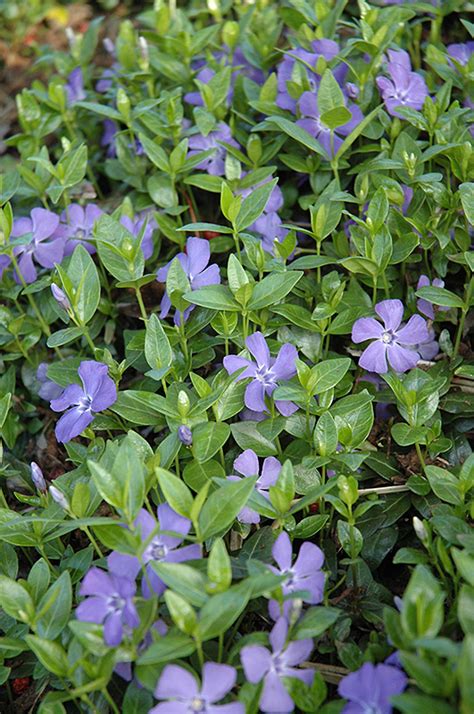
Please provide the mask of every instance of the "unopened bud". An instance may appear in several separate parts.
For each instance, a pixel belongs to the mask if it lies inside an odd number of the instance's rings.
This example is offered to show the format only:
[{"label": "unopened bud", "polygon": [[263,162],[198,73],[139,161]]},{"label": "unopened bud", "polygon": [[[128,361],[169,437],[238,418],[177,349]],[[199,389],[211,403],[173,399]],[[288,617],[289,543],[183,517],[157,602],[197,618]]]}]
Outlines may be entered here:
[{"label": "unopened bud", "polygon": [[359,87],[355,84],[351,82],[347,82],[345,86],[346,92],[348,96],[352,99],[357,99],[357,96],[358,98],[360,92]]},{"label": "unopened bud", "polygon": [[65,27],[65,32],[69,45],[69,46],[73,50],[77,42],[77,38],[72,28],[70,27]]},{"label": "unopened bud", "polygon": [[188,415],[190,408],[190,403],[189,398],[187,394],[184,390],[180,390],[178,394],[177,405],[179,414],[183,419]]},{"label": "unopened bud", "polygon": [[181,425],[178,429],[178,437],[182,444],[186,446],[191,446],[193,441],[191,429],[185,425]]},{"label": "unopened bud", "polygon": [[112,55],[115,53],[115,46],[113,42],[110,38],[107,37],[103,39],[103,46],[108,53]]},{"label": "unopened bud", "polygon": [[69,510],[69,505],[68,501],[63,493],[57,488],[53,484],[49,488],[49,492],[52,498],[59,506],[65,510]]},{"label": "unopened bud", "polygon": [[56,283],[51,283],[51,291],[53,296],[59,305],[66,311],[70,309],[71,307],[70,303],[65,293]]},{"label": "unopened bud", "polygon": [[30,466],[31,472],[31,476],[33,483],[37,490],[44,492],[48,489],[41,469],[36,462],[31,462]]},{"label": "unopened bud", "polygon": [[148,69],[149,61],[149,52],[148,43],[145,37],[140,36],[138,40],[140,55],[144,66]]},{"label": "unopened bud", "polygon": [[429,541],[429,535],[426,529],[424,522],[420,520],[417,516],[413,516],[413,527],[418,538],[425,546]]}]

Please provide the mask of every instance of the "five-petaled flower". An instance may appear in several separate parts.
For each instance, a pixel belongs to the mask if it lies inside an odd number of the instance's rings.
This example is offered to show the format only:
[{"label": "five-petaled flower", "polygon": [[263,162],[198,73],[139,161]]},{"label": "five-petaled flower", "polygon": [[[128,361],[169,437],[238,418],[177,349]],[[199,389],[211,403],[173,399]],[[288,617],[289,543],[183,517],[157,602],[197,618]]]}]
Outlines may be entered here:
[{"label": "five-petaled flower", "polygon": [[398,51],[388,50],[389,61],[386,66],[390,79],[380,76],[375,79],[386,108],[390,115],[403,118],[396,109],[403,107],[408,107],[417,110],[421,109],[425,99],[428,95],[428,89],[422,74],[412,71],[410,58],[407,52],[402,50]]},{"label": "five-petaled flower", "polygon": [[407,686],[407,677],[398,667],[382,664],[375,665],[367,661],[360,669],[345,676],[339,683],[338,694],[349,702],[342,708],[342,714],[366,714],[370,712],[374,714],[391,714],[393,710],[390,700],[392,696],[401,694]]},{"label": "five-petaled flower", "polygon": [[195,134],[189,137],[189,148],[188,157],[194,156],[202,152],[212,149],[212,153],[203,159],[196,167],[204,170],[211,175],[223,176],[225,172],[225,160],[227,149],[222,143],[225,143],[236,148],[240,148],[236,140],[232,136],[231,128],[223,122],[219,122],[216,127],[206,135],[200,134]]},{"label": "five-petaled flower", "polygon": [[[59,217],[51,211],[41,208],[34,208],[31,212],[30,217],[22,217],[15,220],[11,233],[12,238],[21,238],[23,242],[14,244],[13,253],[17,260],[18,270],[25,283],[34,283],[37,278],[37,269],[35,263],[46,268],[53,268],[56,263],[61,263],[64,253],[64,239],[58,230],[59,224]],[[22,282],[15,270],[14,277],[17,282]]]},{"label": "five-petaled flower", "polygon": [[201,558],[201,545],[195,544],[179,547],[191,529],[191,521],[175,512],[168,504],[160,504],[157,510],[158,521],[145,509],[140,510],[134,524],[135,529],[140,533],[141,541],[147,544],[140,558],[128,555],[116,554],[117,562],[120,560],[123,571],[129,573],[131,577],[136,577],[141,569],[142,564],[145,565],[146,575],[142,581],[142,591],[145,598],[150,598],[153,593],[160,595],[165,591],[166,586],[152,566],[152,562],[171,562],[178,563]]},{"label": "five-petaled flower", "polygon": [[155,691],[155,698],[165,700],[150,710],[149,714],[245,714],[245,709],[242,703],[215,704],[228,694],[236,683],[237,675],[235,668],[225,664],[206,662],[203,667],[202,674],[202,683],[200,689],[194,676],[186,669],[178,665],[171,664],[166,666],[162,672]]},{"label": "five-petaled flower", "polygon": [[79,604],[76,610],[76,617],[80,620],[104,625],[104,640],[107,645],[114,647],[120,645],[125,630],[135,628],[141,623],[133,601],[136,590],[135,580],[126,576],[120,566],[116,567],[115,560],[116,554],[112,553],[107,557],[108,572],[96,567],[91,568],[85,576],[80,587],[80,595],[87,597]]},{"label": "five-petaled flower", "polygon": [[[178,260],[187,276],[190,284],[191,290],[195,290],[202,287],[220,283],[220,272],[217,264],[208,265],[210,258],[210,246],[207,240],[195,237],[189,237],[186,243],[186,253],[180,253],[171,261],[165,266],[161,268],[157,271],[157,282],[166,282],[168,273],[173,260]],[[171,301],[166,291],[161,302],[161,310],[160,317],[165,318],[168,314],[171,307]],[[195,306],[191,305],[182,313],[177,310],[174,317],[175,324],[179,325],[184,318],[185,321]]]},{"label": "five-petaled flower", "polygon": [[82,69],[81,67],[76,67],[69,75],[65,87],[67,103],[70,106],[78,102],[86,99],[86,94],[84,88],[84,81]]},{"label": "five-petaled flower", "polygon": [[419,315],[413,315],[405,326],[400,327],[404,309],[402,302],[397,299],[389,299],[378,303],[375,307],[375,311],[384,323],[383,327],[376,319],[369,317],[356,320],[352,329],[352,340],[356,343],[373,340],[369,346],[364,350],[359,360],[359,365],[368,371],[382,374],[388,371],[387,361],[396,372],[405,372],[416,366],[420,356],[414,346],[430,341],[430,337],[425,320]]},{"label": "five-petaled flower", "polygon": [[260,645],[250,645],[242,647],[240,655],[245,675],[248,681],[252,683],[259,683],[263,678],[263,688],[259,704],[260,710],[266,712],[286,714],[294,711],[294,702],[281,680],[285,677],[293,677],[301,680],[307,685],[311,685],[314,676],[314,672],[297,668],[303,661],[307,660],[313,648],[313,643],[310,638],[288,643],[285,647],[288,631],[288,624],[285,618],[281,617],[277,621],[269,635],[269,639],[273,652]]},{"label": "five-petaled flower", "polygon": [[72,384],[65,388],[59,397],[52,399],[50,405],[52,410],[58,412],[68,410],[59,420],[55,428],[56,437],[59,442],[65,443],[82,433],[87,426],[92,422],[97,412],[103,411],[112,405],[117,400],[117,390],[114,382],[108,375],[107,365],[93,360],[82,361],[78,369],[78,373],[83,385]]},{"label": "five-petaled flower", "polygon": [[[296,373],[295,361],[297,357],[297,349],[289,343],[283,344],[276,358],[272,358],[265,338],[262,333],[257,332],[248,337],[245,342],[247,348],[254,358],[255,362],[249,360],[241,356],[231,355],[224,357],[223,364],[228,373],[232,374],[238,370],[245,368],[243,372],[237,376],[237,380],[252,378],[250,384],[246,387],[244,399],[246,407],[255,412],[264,412],[268,410],[265,401],[265,396],[271,396],[275,389],[279,380],[290,380]],[[298,408],[293,402],[276,400],[275,405],[282,415],[289,416],[295,412]]]},{"label": "five-petaled flower", "polygon": [[[272,554],[279,567],[269,566],[274,573],[286,577],[281,586],[284,597],[295,592],[304,602],[314,605],[320,603],[323,598],[325,579],[325,575],[321,570],[324,560],[324,554],[318,546],[309,542],[304,542],[293,565],[292,562],[292,547],[290,539],[286,532],[282,532],[276,540],[272,548]],[[279,602],[272,599],[269,603],[269,614],[275,620],[282,615],[288,617],[291,610],[291,600],[285,600],[283,606],[283,614],[280,610]]]},{"label": "five-petaled flower", "polygon": [[[271,456],[266,458],[260,471],[258,458],[255,452],[250,449],[246,449],[243,453],[234,460],[233,467],[235,471],[245,477],[259,476],[256,482],[255,490],[265,498],[269,498],[269,488],[276,484],[281,469],[281,465],[277,458]],[[239,513],[237,517],[240,522],[244,523],[255,524],[260,522],[260,514],[249,506],[245,506]],[[240,476],[234,475],[228,476],[228,480],[235,481],[240,480]]]}]

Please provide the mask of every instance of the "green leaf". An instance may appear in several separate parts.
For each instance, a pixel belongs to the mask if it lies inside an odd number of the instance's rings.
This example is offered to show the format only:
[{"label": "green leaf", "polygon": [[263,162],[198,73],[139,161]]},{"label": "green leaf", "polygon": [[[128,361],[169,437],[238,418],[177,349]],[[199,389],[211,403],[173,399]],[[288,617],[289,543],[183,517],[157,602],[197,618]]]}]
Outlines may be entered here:
[{"label": "green leaf", "polygon": [[0,607],[4,610],[6,614],[13,618],[22,622],[28,623],[33,621],[35,609],[32,598],[26,589],[19,583],[5,576],[0,575]]},{"label": "green leaf", "polygon": [[296,640],[318,637],[333,625],[342,614],[342,610],[332,607],[317,606],[309,609],[297,623],[294,635]]},{"label": "green leaf", "polygon": [[137,663],[140,665],[164,663],[170,661],[175,661],[193,654],[196,648],[194,641],[189,635],[176,631],[173,631],[168,633],[153,644],[138,658]]},{"label": "green leaf", "polygon": [[170,367],[173,361],[173,352],[169,341],[163,328],[161,321],[154,312],[150,317],[146,325],[145,344],[145,357],[149,365],[152,370],[165,370]]},{"label": "green leaf", "polygon": [[453,505],[463,505],[463,500],[460,491],[460,482],[455,476],[448,471],[435,466],[429,465],[425,468],[425,472],[431,487],[436,496],[442,500]]},{"label": "green leaf", "polygon": [[253,190],[251,194],[243,201],[236,219],[235,224],[237,231],[242,231],[256,221],[263,212],[267,204],[271,194],[279,179],[274,179]]},{"label": "green leaf", "polygon": [[49,671],[59,677],[67,677],[69,669],[67,655],[65,651],[61,645],[55,642],[32,635],[26,635],[25,640],[32,651],[44,667]]},{"label": "green leaf", "polygon": [[81,337],[84,333],[83,329],[79,327],[72,327],[59,330],[51,335],[47,340],[47,345],[52,348],[57,347],[68,344],[73,341]]},{"label": "green leaf", "polygon": [[[234,586],[225,592],[212,596],[204,606],[200,613],[198,627],[198,632],[202,642],[213,638],[229,629],[238,618],[244,610],[249,600],[251,592],[249,584],[245,581],[238,585]],[[245,481],[251,479],[242,479]]]},{"label": "green leaf", "polygon": [[283,117],[277,116],[270,116],[265,120],[265,124],[270,124],[274,125],[290,137],[312,151],[326,159],[327,159],[327,154],[321,145],[311,134],[295,123]]},{"label": "green leaf", "polygon": [[331,70],[328,67],[323,73],[318,90],[318,108],[321,115],[334,109],[346,106],[343,92],[333,74]]},{"label": "green leaf", "polygon": [[350,358],[336,358],[321,362],[311,369],[311,374],[308,381],[307,388],[311,394],[319,394],[337,386],[349,369],[351,362]]},{"label": "green leaf", "polygon": [[98,272],[94,262],[90,255],[84,246],[80,244],[75,248],[67,269],[67,274],[74,289],[73,294],[66,290],[69,299],[79,320],[82,324],[86,324],[91,320],[95,313],[99,304],[100,298],[100,282]]},{"label": "green leaf", "polygon": [[154,570],[167,586],[187,599],[189,603],[199,608],[203,606],[208,600],[208,596],[206,593],[206,579],[197,569],[183,563],[175,563],[163,561],[151,561],[151,565]]},{"label": "green leaf", "polygon": [[199,522],[200,536],[203,541],[217,534],[223,535],[233,523],[235,518],[245,505],[250,496],[253,491],[257,477],[248,477],[235,482],[230,482],[219,488],[210,495],[202,507],[199,517]]},{"label": "green leaf", "polygon": [[433,286],[425,286],[416,291],[417,296],[437,305],[441,306],[459,308],[464,308],[464,302],[459,296],[447,289]]},{"label": "green leaf", "polygon": [[321,123],[328,127],[330,130],[334,130],[339,127],[344,125],[350,121],[352,117],[350,110],[344,106],[338,106],[321,114],[320,119]]},{"label": "green leaf", "polygon": [[459,187],[459,192],[461,199],[461,203],[466,217],[471,225],[474,225],[474,183],[462,183]]},{"label": "green leaf", "polygon": [[240,312],[242,308],[239,303],[235,300],[231,292],[228,287],[221,285],[205,286],[196,290],[185,292],[183,296],[188,303],[216,310]]},{"label": "green leaf", "polygon": [[173,509],[182,516],[189,518],[193,502],[193,497],[190,490],[182,480],[170,472],[158,466],[155,470],[159,483],[166,500]]},{"label": "green leaf", "polygon": [[254,286],[252,296],[248,306],[250,310],[259,310],[270,305],[275,304],[288,295],[302,277],[304,273],[300,271],[290,271],[288,272],[270,274]]},{"label": "green leaf", "polygon": [[362,119],[362,120],[344,140],[338,150],[335,158],[339,161],[346,152],[352,145],[354,142],[370,124],[382,108],[383,105],[378,105],[375,109]]},{"label": "green leaf", "polygon": [[160,395],[145,391],[125,390],[118,393],[117,401],[111,406],[111,410],[132,423],[140,425],[154,425],[162,422],[164,416],[175,417],[179,415],[170,408],[165,398]]},{"label": "green leaf", "polygon": [[251,449],[260,457],[271,456],[277,454],[277,449],[273,441],[264,436],[258,429],[257,423],[253,422],[240,422],[231,425],[231,431],[234,439],[242,450]]},{"label": "green leaf", "polygon": [[192,450],[194,458],[199,462],[203,463],[211,459],[217,451],[223,447],[230,435],[230,426],[226,423],[209,422],[197,425],[193,430],[193,441]]},{"label": "green leaf", "polygon": [[59,636],[66,626],[70,616],[72,605],[72,590],[71,581],[69,573],[65,571],[46,592],[38,604],[37,609],[38,614],[41,614],[36,623],[36,633],[43,638],[53,640]]},{"label": "green leaf", "polygon": [[142,145],[147,156],[155,166],[165,173],[169,173],[170,171],[168,156],[162,147],[142,133],[138,133],[138,138]]}]

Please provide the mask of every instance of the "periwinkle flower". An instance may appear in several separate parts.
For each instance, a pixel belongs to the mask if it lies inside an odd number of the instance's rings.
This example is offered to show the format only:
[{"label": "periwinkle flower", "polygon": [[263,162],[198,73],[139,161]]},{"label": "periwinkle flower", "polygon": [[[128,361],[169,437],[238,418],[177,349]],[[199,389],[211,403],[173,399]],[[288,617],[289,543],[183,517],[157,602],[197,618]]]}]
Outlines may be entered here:
[{"label": "periwinkle flower", "polygon": [[31,462],[30,466],[31,474],[32,481],[37,490],[44,492],[48,489],[44,477],[43,473],[41,469],[36,462]]},{"label": "periwinkle flower", "polygon": [[260,711],[267,713],[273,713],[286,714],[294,711],[294,702],[281,680],[285,677],[293,677],[299,679],[309,686],[313,682],[314,672],[297,668],[297,666],[308,659],[314,646],[311,638],[292,642],[285,646],[288,632],[288,624],[285,618],[281,617],[277,621],[269,635],[272,652],[260,645],[249,645],[242,648],[240,654],[245,676],[248,681],[255,684],[263,680],[263,688],[259,704]]},{"label": "periwinkle flower", "polygon": [[69,75],[65,87],[67,103],[70,106],[78,102],[86,99],[86,94],[84,88],[84,82],[82,68],[77,66]]},{"label": "periwinkle flower", "polygon": [[181,443],[187,446],[191,446],[193,442],[193,438],[191,429],[185,425],[180,425],[177,431],[178,437]]},{"label": "periwinkle flower", "polygon": [[166,590],[166,586],[150,564],[154,562],[184,562],[201,558],[201,547],[197,544],[179,547],[191,529],[191,521],[175,512],[168,504],[161,504],[157,510],[158,521],[144,509],[140,510],[134,524],[140,535],[142,542],[148,542],[140,559],[129,555],[116,554],[116,563],[123,573],[129,573],[131,577],[136,577],[143,563],[146,568],[146,577],[142,581],[142,590],[144,597],[149,598],[153,593],[160,595]]},{"label": "periwinkle flower", "polygon": [[139,215],[134,217],[133,219],[126,215],[125,215],[120,218],[120,223],[132,234],[134,238],[139,238],[144,227],[143,239],[142,237],[141,247],[145,260],[147,260],[152,256],[154,248],[153,239],[153,233],[157,226],[155,219],[151,216],[145,215]]},{"label": "periwinkle flower", "polygon": [[49,492],[54,502],[60,506],[64,510],[69,510],[69,503],[66,497],[63,492],[54,485],[49,485]]},{"label": "periwinkle flower", "polygon": [[93,203],[89,203],[84,207],[78,204],[71,204],[61,215],[61,229],[66,239],[65,250],[65,256],[71,255],[77,245],[82,244],[90,254],[94,254],[96,251],[94,244],[90,242],[93,237],[93,231],[95,223],[103,213],[102,209]]},{"label": "periwinkle flower", "polygon": [[165,700],[152,708],[148,714],[245,714],[245,709],[242,703],[236,702],[225,704],[216,704],[229,693],[236,683],[237,675],[235,668],[225,664],[206,662],[203,666],[201,687],[199,687],[195,677],[186,669],[178,665],[171,664],[167,665],[162,672],[155,691],[155,698]]},{"label": "periwinkle flower", "polygon": [[108,375],[108,368],[105,364],[91,360],[81,362],[78,373],[83,385],[72,384],[65,388],[59,397],[52,399],[50,406],[52,410],[58,412],[67,410],[57,423],[55,430],[57,441],[64,443],[81,434],[84,430],[93,420],[96,413],[104,410],[111,406],[117,399],[117,390],[114,382]]},{"label": "periwinkle flower", "polygon": [[213,150],[212,154],[202,160],[197,166],[197,168],[204,170],[211,175],[221,176],[225,174],[225,159],[227,151],[225,147],[219,142],[223,142],[237,148],[241,148],[233,137],[230,127],[223,122],[219,122],[216,127],[205,136],[202,134],[195,134],[189,137],[189,147],[188,158],[209,149]]},{"label": "periwinkle flower", "polygon": [[429,361],[433,360],[439,351],[439,345],[436,339],[435,332],[431,326],[428,330],[428,339],[415,345],[412,349],[415,349],[419,354],[421,359]]},{"label": "periwinkle flower", "polygon": [[380,76],[376,78],[376,82],[387,110],[391,116],[403,118],[396,109],[405,106],[417,110],[421,109],[425,99],[428,95],[428,89],[424,78],[416,72],[412,71],[409,54],[405,51],[388,50],[389,61],[386,66],[390,79]]},{"label": "periwinkle flower", "polygon": [[[435,320],[435,312],[440,311],[445,311],[449,310],[449,307],[443,306],[435,306],[430,302],[423,298],[417,298],[417,310],[431,320]],[[416,288],[418,290],[423,287],[427,287],[431,286],[443,288],[445,284],[443,280],[435,277],[431,282],[427,275],[421,275],[418,281]]]},{"label": "periwinkle flower", "polygon": [[113,120],[109,119],[105,119],[103,122],[103,132],[100,143],[101,146],[107,148],[106,155],[108,158],[112,158],[116,157],[115,137],[118,131],[118,126]]},{"label": "periwinkle flower", "polygon": [[3,277],[3,275],[6,270],[10,265],[11,264],[11,260],[9,256],[5,254],[1,254],[0,257],[0,281]]},{"label": "periwinkle flower", "polygon": [[133,578],[125,577],[121,569],[116,570],[113,553],[107,557],[108,573],[96,567],[91,568],[83,579],[79,593],[87,598],[79,604],[76,610],[76,616],[79,620],[104,625],[104,641],[108,646],[115,647],[121,643],[125,628],[134,629],[141,623],[133,601],[136,590],[136,584]]},{"label": "periwinkle flower", "polygon": [[63,388],[47,377],[48,364],[42,361],[37,368],[36,378],[41,385],[38,391],[38,395],[43,399],[49,401],[58,397],[63,392]]},{"label": "periwinkle flower", "polygon": [[[294,81],[294,76],[297,66],[305,73],[311,92],[317,91],[322,76],[315,70],[321,57],[328,62],[335,58],[339,52],[339,46],[334,40],[320,39],[312,42],[311,46],[312,52],[299,47],[288,51],[277,69],[277,94],[276,103],[279,107],[296,113],[297,101],[288,90],[288,82]],[[333,69],[334,76],[339,83],[343,84],[347,71],[347,66],[342,64]]]},{"label": "periwinkle flower", "polygon": [[402,302],[397,299],[389,299],[378,303],[375,307],[375,312],[383,320],[384,326],[374,318],[360,318],[355,321],[352,330],[352,340],[356,343],[373,340],[369,346],[363,352],[359,360],[359,366],[370,372],[381,374],[388,372],[387,361],[396,372],[405,372],[414,367],[421,356],[413,347],[421,343],[429,341],[429,334],[425,320],[419,315],[413,315],[405,326],[400,327],[404,309]]},{"label": "periwinkle flower", "polygon": [[390,714],[394,711],[390,701],[392,696],[400,694],[405,690],[408,682],[406,674],[397,667],[384,664],[375,665],[369,662],[365,662],[360,669],[345,676],[340,682],[338,688],[339,695],[349,701],[342,710],[342,714]]},{"label": "periwinkle flower", "polygon": [[449,56],[456,61],[459,65],[463,66],[467,65],[472,56],[474,52],[474,41],[470,41],[466,43],[454,43],[447,46],[447,51]]},{"label": "periwinkle flower", "polygon": [[[61,263],[64,253],[64,239],[58,230],[59,224],[59,217],[51,211],[41,208],[36,208],[31,211],[30,217],[22,217],[15,220],[12,227],[11,238],[21,238],[25,241],[14,246],[13,252],[17,260],[19,272],[26,283],[34,283],[37,278],[37,269],[35,263],[45,268],[53,268],[55,264]],[[14,277],[17,283],[21,281],[15,270]]]},{"label": "periwinkle flower", "polygon": [[[265,498],[269,498],[269,488],[276,484],[281,468],[281,463],[274,457],[267,457],[264,461],[261,470],[259,464],[258,457],[252,449],[247,449],[233,461],[233,467],[235,471],[245,477],[258,476],[255,486],[255,490]],[[260,522],[260,514],[246,505],[239,513],[237,518],[240,522],[250,524],[255,524]],[[227,478],[233,481],[241,480],[239,476],[233,474]]]},{"label": "periwinkle flower", "polygon": [[[247,408],[256,412],[264,412],[268,410],[265,401],[265,396],[271,396],[276,388],[279,380],[285,381],[291,379],[296,373],[295,361],[297,357],[297,349],[289,343],[283,344],[276,358],[272,358],[265,338],[262,333],[257,332],[247,338],[245,342],[246,347],[255,359],[255,363],[241,356],[231,355],[224,357],[223,364],[228,373],[231,374],[245,367],[244,371],[237,376],[237,381],[248,378],[252,379],[245,391],[244,401]],[[280,413],[284,416],[290,416],[298,409],[297,405],[287,401],[276,400],[275,405]]]},{"label": "periwinkle flower", "polygon": [[65,293],[56,283],[51,283],[51,292],[58,305],[66,311],[68,311],[71,307],[70,303]]},{"label": "periwinkle flower", "polygon": [[[276,575],[284,576],[285,579],[281,585],[283,596],[298,592],[303,602],[313,605],[319,604],[323,599],[325,580],[325,575],[321,570],[324,560],[324,554],[318,546],[309,542],[304,542],[301,546],[296,561],[292,564],[292,545],[287,532],[282,532],[276,540],[272,548],[272,554],[279,567],[269,566]],[[269,614],[275,620],[282,615],[287,616],[291,609],[291,600],[285,600],[283,607],[283,613],[280,612],[280,606],[276,600],[270,600],[269,605]]]},{"label": "periwinkle flower", "polygon": [[328,157],[333,157],[337,152],[343,142],[339,135],[348,136],[357,126],[362,121],[363,117],[361,110],[356,104],[349,104],[347,107],[351,114],[351,118],[348,122],[331,132],[330,128],[322,121],[318,105],[317,94],[310,92],[304,92],[300,98],[298,104],[300,112],[302,116],[296,123],[317,139],[325,151]]},{"label": "periwinkle flower", "polygon": [[[173,260],[178,259],[189,280],[191,290],[195,290],[205,286],[219,284],[221,279],[218,265],[214,264],[208,265],[210,258],[210,246],[207,240],[194,237],[189,237],[186,243],[186,253],[179,253]],[[162,299],[160,317],[164,318],[168,315],[171,308],[171,301],[166,291]],[[176,310],[174,320],[175,324],[180,324],[182,319],[185,321],[195,306],[191,305],[182,313]],[[166,281],[169,269],[173,261],[170,261],[167,265],[161,268],[157,272],[157,281],[165,283]]]}]

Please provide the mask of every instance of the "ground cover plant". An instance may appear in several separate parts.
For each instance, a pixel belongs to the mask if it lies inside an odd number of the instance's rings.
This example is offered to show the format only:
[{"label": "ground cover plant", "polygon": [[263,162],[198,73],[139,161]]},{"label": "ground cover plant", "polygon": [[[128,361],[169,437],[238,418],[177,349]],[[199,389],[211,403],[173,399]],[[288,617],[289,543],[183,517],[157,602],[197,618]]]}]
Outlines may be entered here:
[{"label": "ground cover plant", "polygon": [[116,37],[105,34],[99,17],[82,33],[68,32],[69,49],[40,55],[41,77],[17,94],[18,126],[5,142],[0,189],[0,426],[2,439],[0,525],[0,711],[242,714],[302,712],[471,714],[474,710],[474,571],[472,430],[474,373],[469,335],[473,297],[474,155],[474,31],[464,2],[260,2],[253,4],[160,3],[121,21]]}]

